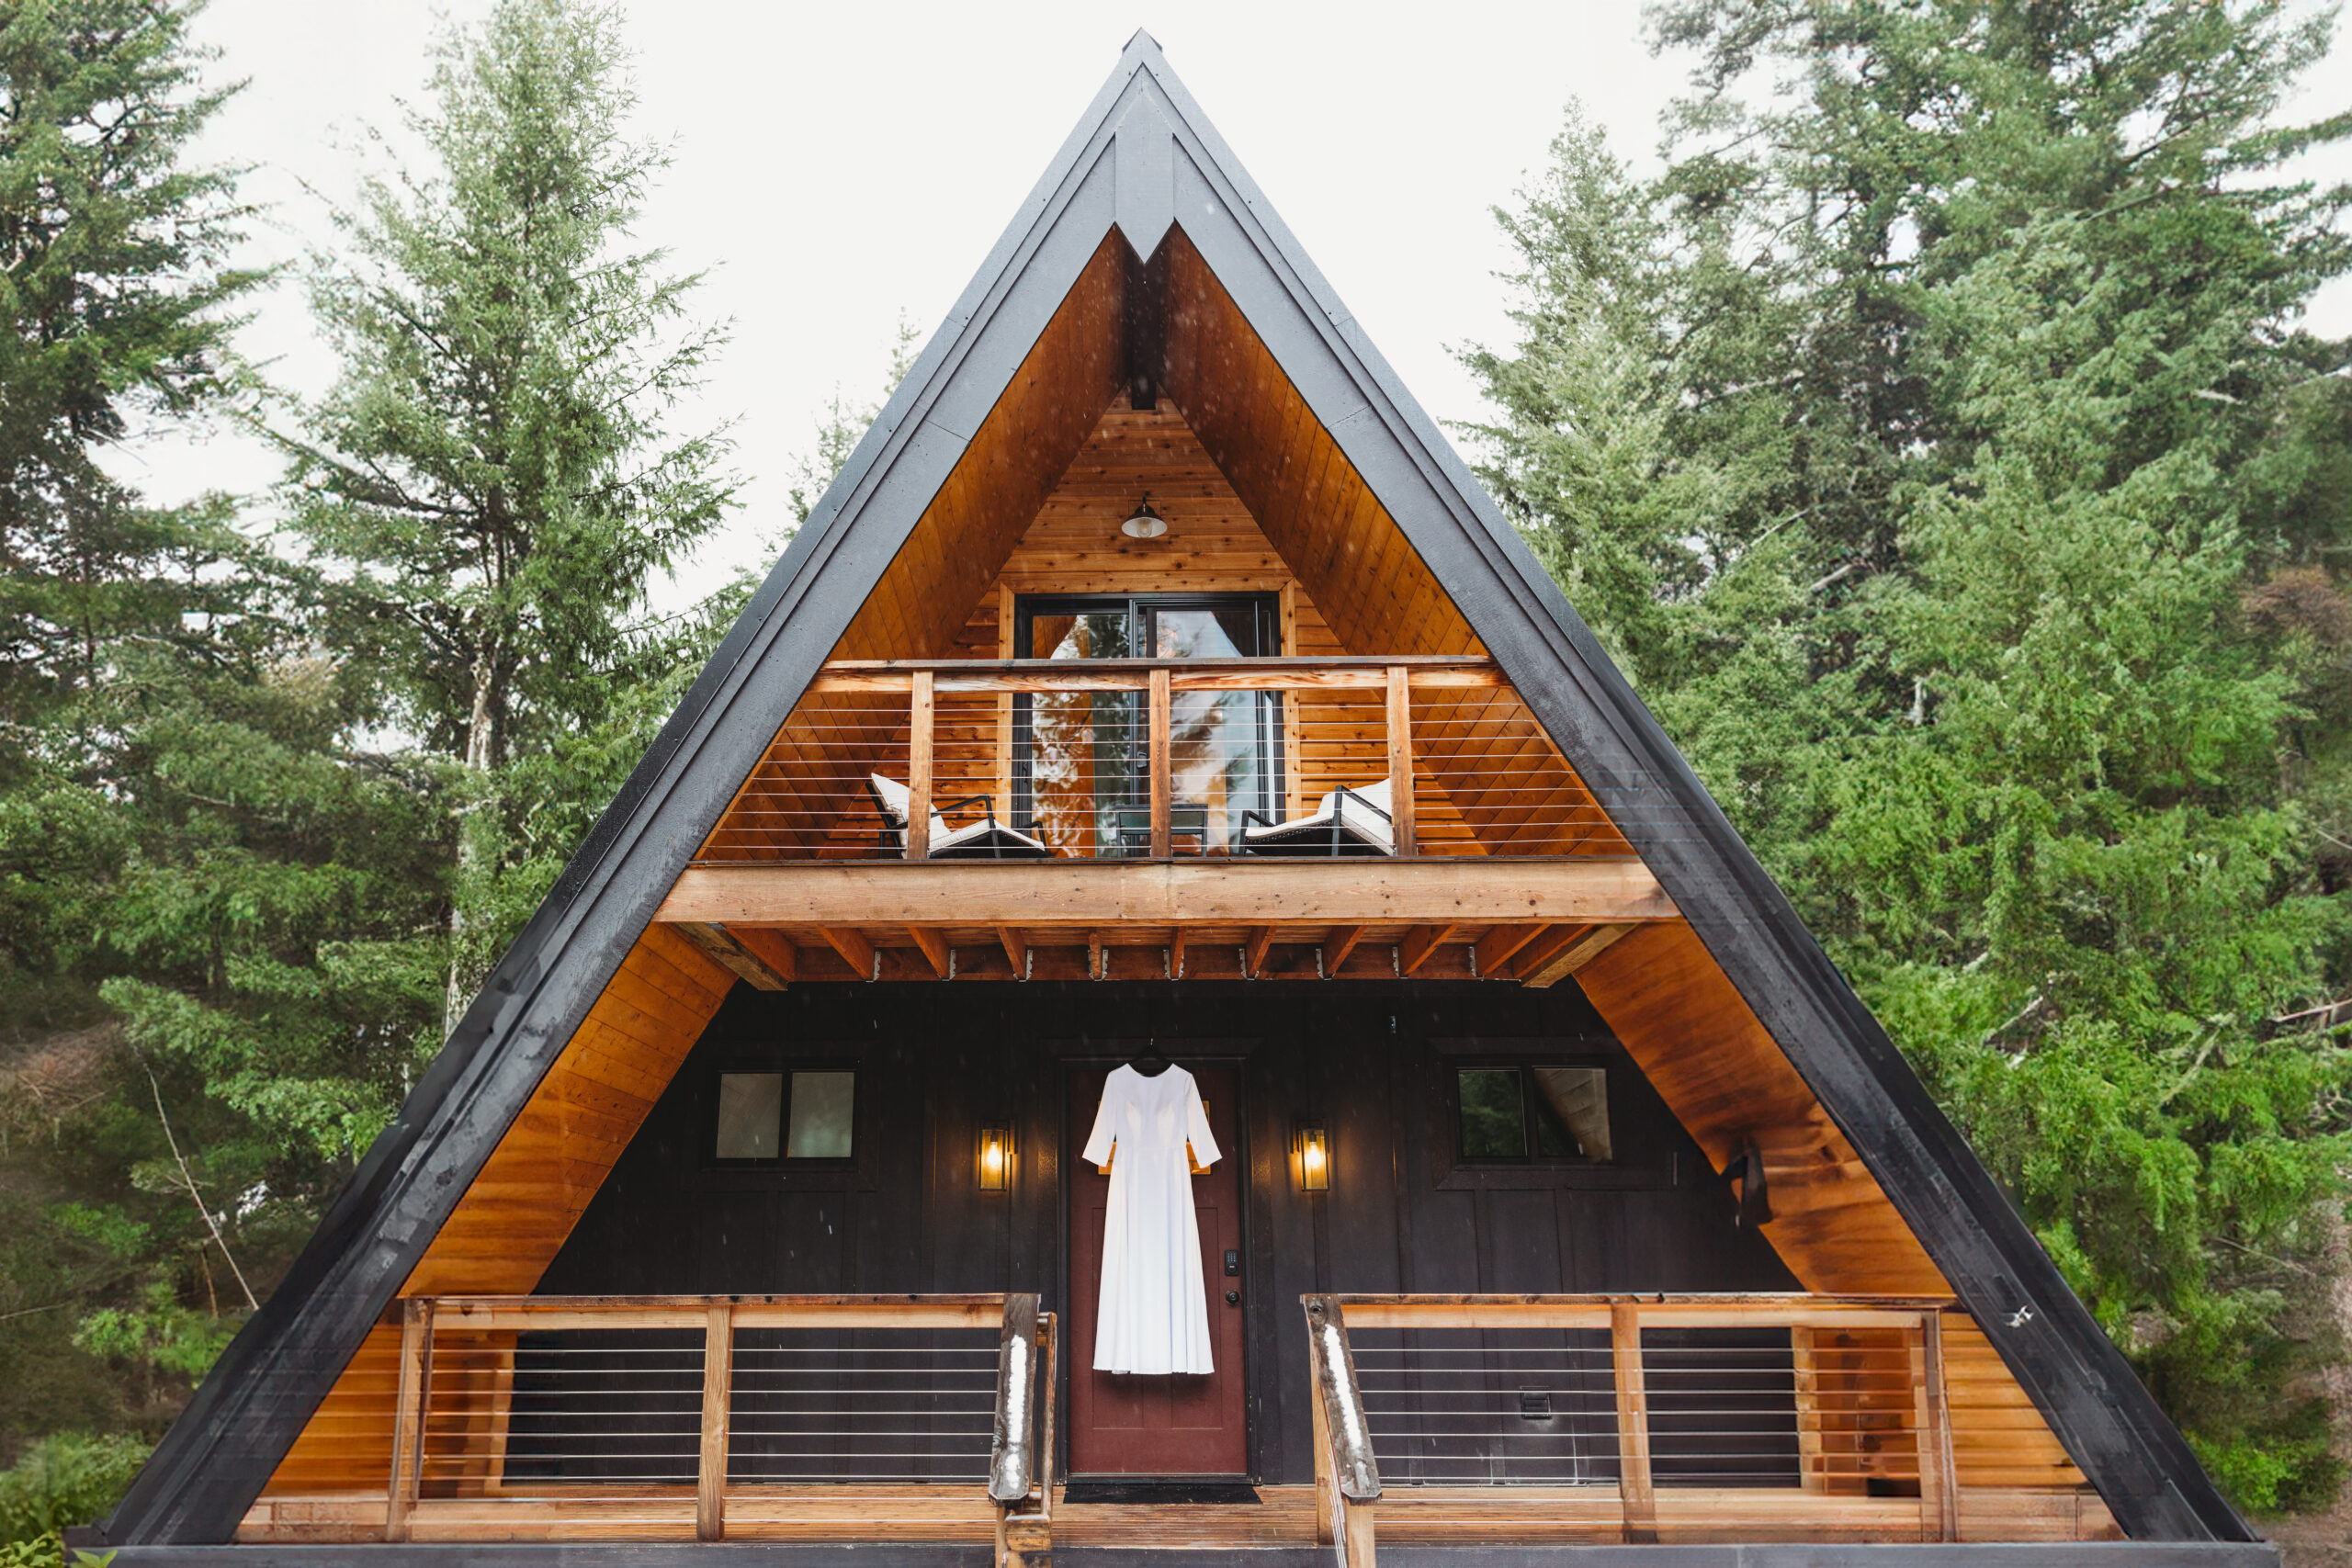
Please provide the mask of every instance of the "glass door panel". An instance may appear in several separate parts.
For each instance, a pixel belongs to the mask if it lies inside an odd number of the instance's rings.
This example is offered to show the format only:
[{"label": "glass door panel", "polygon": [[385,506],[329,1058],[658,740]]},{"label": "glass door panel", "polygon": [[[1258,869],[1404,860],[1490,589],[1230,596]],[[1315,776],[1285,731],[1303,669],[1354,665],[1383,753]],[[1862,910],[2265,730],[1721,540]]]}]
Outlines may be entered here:
[{"label": "glass door panel", "polygon": [[[1036,821],[1038,836],[1065,854],[1103,858],[1146,854],[1150,847],[1148,713],[1141,693],[1040,693],[1016,699],[1018,809]],[[1172,849],[1179,854],[1229,852],[1242,831],[1244,811],[1271,814],[1279,794],[1279,706],[1272,693],[1177,693],[1171,699]],[[1039,599],[1021,603],[1014,644],[1029,658],[1081,660],[1141,657],[1168,660],[1250,658],[1274,651],[1273,613],[1264,595],[1237,595],[1214,598]]]}]

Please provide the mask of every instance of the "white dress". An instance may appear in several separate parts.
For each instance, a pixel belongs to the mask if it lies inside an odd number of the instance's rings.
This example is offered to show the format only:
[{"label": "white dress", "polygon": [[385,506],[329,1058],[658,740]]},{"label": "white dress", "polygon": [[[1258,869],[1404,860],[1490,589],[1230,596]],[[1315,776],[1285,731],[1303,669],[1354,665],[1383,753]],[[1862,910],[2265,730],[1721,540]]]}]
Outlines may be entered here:
[{"label": "white dress", "polygon": [[1195,1082],[1187,1071],[1172,1066],[1150,1077],[1123,1065],[1109,1075],[1084,1159],[1112,1166],[1105,1218],[1093,1360],[1095,1370],[1141,1374],[1210,1373],[1213,1367],[1206,1295],[1186,1145],[1203,1167],[1220,1158]]}]

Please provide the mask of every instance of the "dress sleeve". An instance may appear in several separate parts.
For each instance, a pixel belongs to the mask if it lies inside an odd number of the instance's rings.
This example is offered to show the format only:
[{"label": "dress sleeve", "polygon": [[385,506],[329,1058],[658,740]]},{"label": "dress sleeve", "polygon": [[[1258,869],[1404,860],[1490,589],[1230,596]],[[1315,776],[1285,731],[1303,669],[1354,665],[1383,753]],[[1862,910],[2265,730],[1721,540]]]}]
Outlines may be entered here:
[{"label": "dress sleeve", "polygon": [[1114,1113],[1114,1101],[1117,1096],[1116,1078],[1107,1081],[1090,1137],[1081,1156],[1086,1161],[1098,1167],[1110,1163],[1115,1140],[1117,1118]]},{"label": "dress sleeve", "polygon": [[1188,1085],[1186,1112],[1187,1136],[1194,1162],[1204,1168],[1213,1165],[1222,1156],[1209,1127],[1204,1105],[1195,1083]]}]

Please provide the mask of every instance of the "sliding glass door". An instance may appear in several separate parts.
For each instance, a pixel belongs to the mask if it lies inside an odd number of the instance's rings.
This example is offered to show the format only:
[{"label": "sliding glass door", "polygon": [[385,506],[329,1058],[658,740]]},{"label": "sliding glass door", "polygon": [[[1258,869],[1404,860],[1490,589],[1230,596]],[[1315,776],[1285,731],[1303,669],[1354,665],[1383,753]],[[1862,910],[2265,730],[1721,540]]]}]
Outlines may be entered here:
[{"label": "sliding glass door", "polygon": [[[1015,810],[1037,822],[1039,837],[1066,853],[1105,858],[1145,854],[1149,847],[1148,718],[1143,693],[1099,691],[1025,694],[1016,699]],[[1055,660],[1212,660],[1271,656],[1281,651],[1274,596],[1064,596],[1024,598],[1016,602],[1015,648],[1019,657]],[[1280,710],[1272,693],[1175,693],[1170,716],[1173,850],[1180,854],[1231,852],[1250,810],[1270,817],[1280,795]]]}]

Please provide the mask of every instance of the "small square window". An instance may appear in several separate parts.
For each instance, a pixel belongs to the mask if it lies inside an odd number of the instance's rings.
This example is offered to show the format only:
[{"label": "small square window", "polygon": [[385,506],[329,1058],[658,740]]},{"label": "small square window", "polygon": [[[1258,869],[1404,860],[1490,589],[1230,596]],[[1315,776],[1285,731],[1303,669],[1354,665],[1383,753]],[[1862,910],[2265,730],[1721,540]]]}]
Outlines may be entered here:
[{"label": "small square window", "polygon": [[1611,1160],[1612,1154],[1608,1121],[1605,1070],[1593,1066],[1467,1066],[1456,1069],[1455,1081],[1461,1158],[1469,1161],[1510,1161]]},{"label": "small square window", "polygon": [[846,1070],[797,1071],[791,1074],[790,1116],[786,1155],[786,1159],[848,1159],[854,1153],[855,1072]]},{"label": "small square window", "polygon": [[731,1072],[719,1075],[715,1157],[723,1160],[772,1160],[777,1157],[784,1097],[784,1074],[776,1072]]}]

